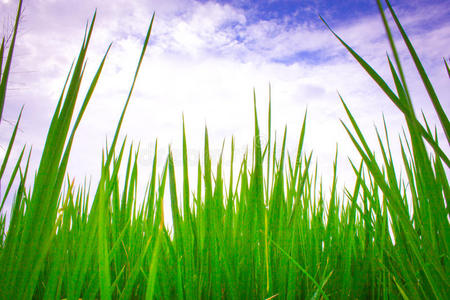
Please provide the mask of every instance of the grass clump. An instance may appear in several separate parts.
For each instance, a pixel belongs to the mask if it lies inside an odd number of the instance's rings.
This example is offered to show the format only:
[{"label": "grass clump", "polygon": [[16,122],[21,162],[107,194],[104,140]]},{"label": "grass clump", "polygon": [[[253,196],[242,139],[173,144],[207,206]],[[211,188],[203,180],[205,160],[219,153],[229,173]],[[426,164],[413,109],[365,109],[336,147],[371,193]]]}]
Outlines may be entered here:
[{"label": "grass clump", "polygon": [[[148,43],[153,22],[152,18],[130,90],[112,142],[103,152],[101,174],[94,196],[90,197],[87,186],[76,187],[67,179],[67,187],[63,187],[65,172],[76,130],[99,79],[109,48],[92,80],[74,124],[70,130],[85,65],[85,58],[95,19],[87,29],[78,58],[72,67],[53,116],[33,186],[29,192],[25,189],[29,161],[23,148],[10,177],[1,204],[0,279],[0,294],[3,299],[79,299],[127,299],[131,298],[160,299],[295,299],[299,298],[344,299],[444,299],[449,289],[449,186],[446,173],[450,162],[427,123],[423,126],[416,117],[399,58],[381,3],[377,1],[395,59],[387,58],[395,85],[395,91],[349,46],[337,35],[333,33],[404,115],[408,131],[401,141],[401,155],[406,179],[397,178],[385,125],[386,140],[377,132],[383,162],[377,161],[348,107],[342,99],[350,124],[342,123],[361,158],[360,162],[351,164],[356,175],[353,188],[345,190],[342,198],[336,184],[337,168],[335,163],[330,196],[325,196],[315,168],[311,164],[311,154],[305,154],[303,148],[306,120],[306,113],[294,159],[286,152],[286,131],[283,137],[281,152],[277,154],[271,142],[270,105],[267,144],[261,144],[258,117],[255,104],[255,137],[251,157],[244,155],[238,175],[233,174],[234,146],[232,141],[229,189],[225,189],[221,155],[214,173],[210,158],[208,134],[206,130],[203,163],[199,162],[195,194],[189,181],[187,140],[183,123],[182,182],[177,184],[174,160],[170,150],[161,174],[157,174],[156,147],[151,175],[143,202],[136,198],[139,150],[129,146],[129,156],[125,159],[126,141],[118,141],[118,135]],[[450,144],[450,128],[448,119],[417,55],[390,4],[385,2],[418,70]],[[16,22],[6,61],[1,73],[0,108],[4,107],[7,83],[18,24]],[[173,229],[164,227],[163,200],[170,196]],[[14,180],[20,181],[9,213],[2,210]],[[0,178],[4,174],[20,120],[19,116],[0,170]],[[124,185],[120,187],[118,174],[123,163],[126,168]],[[2,41],[0,56],[8,49]],[[17,21],[23,2],[19,1]],[[10,214],[10,222],[6,224],[6,213]],[[167,183],[170,195],[164,195]],[[233,186],[233,176],[237,176],[237,183]]]}]

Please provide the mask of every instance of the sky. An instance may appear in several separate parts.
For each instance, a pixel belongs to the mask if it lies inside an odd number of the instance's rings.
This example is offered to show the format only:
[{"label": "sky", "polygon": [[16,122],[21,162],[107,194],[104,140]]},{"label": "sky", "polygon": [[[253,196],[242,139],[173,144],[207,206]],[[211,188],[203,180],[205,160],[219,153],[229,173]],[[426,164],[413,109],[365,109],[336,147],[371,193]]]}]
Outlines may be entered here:
[{"label": "sky", "polygon": [[[33,146],[32,168],[36,169],[51,118],[70,66],[81,46],[86,25],[97,9],[97,19],[87,56],[88,62],[79,102],[111,41],[112,46],[96,90],[78,130],[68,167],[68,173],[80,185],[85,178],[98,179],[102,149],[107,138],[111,140],[128,92],[152,13],[156,14],[149,45],[124,122],[121,136],[140,144],[140,191],[149,178],[154,146],[157,138],[160,170],[171,145],[178,173],[181,165],[182,114],[186,122],[191,176],[195,178],[198,159],[202,152],[205,124],[208,129],[212,159],[216,163],[225,140],[224,162],[227,167],[231,136],[236,140],[236,160],[240,160],[249,147],[250,153],[253,134],[253,91],[255,91],[263,142],[267,136],[267,113],[270,83],[272,104],[272,124],[279,145],[286,125],[288,152],[294,157],[304,114],[308,113],[305,141],[306,153],[312,150],[326,185],[330,183],[336,144],[339,145],[338,171],[340,184],[352,185],[352,172],[347,159],[360,160],[339,120],[348,122],[338,94],[345,100],[373,148],[377,148],[374,125],[381,129],[384,114],[394,149],[398,149],[398,137],[405,125],[401,114],[319,19],[319,15],[392,85],[385,54],[390,52],[375,0],[333,1],[329,0],[213,1],[178,0],[135,1],[71,0],[25,0],[0,133],[0,152],[3,156],[14,123],[22,106],[24,110],[13,157],[18,157],[19,145]],[[450,87],[442,59],[450,57],[450,7],[448,1],[406,0],[392,0],[392,4],[419,54],[446,112],[450,111]],[[423,111],[431,125],[438,124],[431,104],[404,47],[398,46],[417,113]],[[11,29],[18,1],[0,0],[0,23],[3,35]],[[439,131],[440,141],[444,140],[443,133]],[[400,37],[396,32],[395,38],[400,44]]]}]

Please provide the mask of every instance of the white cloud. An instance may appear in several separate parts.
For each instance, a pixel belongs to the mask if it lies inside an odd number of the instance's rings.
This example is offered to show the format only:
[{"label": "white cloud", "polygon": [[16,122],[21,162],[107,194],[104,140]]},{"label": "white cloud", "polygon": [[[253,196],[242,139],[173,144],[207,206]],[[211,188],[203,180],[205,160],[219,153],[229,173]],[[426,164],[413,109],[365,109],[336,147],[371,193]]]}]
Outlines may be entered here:
[{"label": "white cloud", "polygon": [[[294,26],[272,20],[249,24],[244,11],[226,5],[181,1],[157,1],[150,4],[144,1],[103,1],[27,2],[26,11],[16,51],[15,68],[7,100],[5,118],[14,120],[21,105],[25,104],[22,127],[18,143],[26,143],[34,146],[34,167],[45,136],[50,118],[70,65],[81,44],[86,20],[92,16],[94,8],[98,8],[97,22],[94,31],[82,96],[109,43],[114,42],[92,101],[80,126],[68,170],[81,184],[83,176],[97,175],[106,134],[111,139],[131,82],[145,32],[153,10],[157,12],[148,53],[144,61],[122,131],[135,141],[141,141],[142,165],[141,178],[147,181],[155,138],[158,138],[161,162],[167,152],[167,145],[171,144],[176,156],[180,154],[181,142],[181,116],[184,112],[191,153],[191,171],[195,177],[196,160],[203,147],[203,129],[208,124],[213,158],[217,161],[224,137],[229,142],[233,134],[236,138],[238,152],[236,158],[240,159],[251,140],[253,132],[252,89],[256,88],[257,101],[261,126],[265,132],[268,82],[272,84],[273,125],[277,132],[279,144],[286,123],[288,127],[288,150],[294,155],[302,119],[306,108],[308,112],[306,147],[314,150],[324,173],[324,181],[329,179],[336,142],[340,142],[340,170],[347,169],[346,154],[357,157],[339,121],[346,118],[336,91],[340,92],[372,142],[376,147],[373,123],[381,124],[383,111],[393,132],[400,133],[401,116],[380,92],[377,87],[324,26],[316,27],[305,24]],[[388,48],[379,16],[368,16],[334,29],[385,76],[389,77],[385,54]],[[449,110],[449,100],[444,97],[450,93],[442,63],[441,56],[447,56],[450,39],[448,22],[427,31],[414,31],[411,37],[430,71],[430,76],[435,83],[445,109]],[[418,97],[417,106],[430,113],[431,106],[418,84],[413,84],[409,87]],[[276,59],[294,56],[301,52],[317,54],[320,59],[311,60],[303,59],[287,64],[277,63]],[[417,11],[405,17],[411,26],[434,17],[430,12]],[[414,69],[410,63],[404,67],[408,74]],[[7,139],[3,130],[1,136],[2,146]],[[343,177],[351,176],[344,172]]]}]

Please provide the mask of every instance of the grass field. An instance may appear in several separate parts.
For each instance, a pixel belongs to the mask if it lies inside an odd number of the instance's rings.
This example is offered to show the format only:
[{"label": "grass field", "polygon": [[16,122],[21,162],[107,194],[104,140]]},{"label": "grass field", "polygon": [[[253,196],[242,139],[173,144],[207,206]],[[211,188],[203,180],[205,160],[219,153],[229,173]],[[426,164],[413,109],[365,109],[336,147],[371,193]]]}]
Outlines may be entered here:
[{"label": "grass field", "polygon": [[[231,165],[239,164],[240,171],[233,174],[233,166],[223,178],[222,155],[215,166],[211,164],[208,135],[205,131],[204,155],[196,170],[188,170],[186,134],[183,126],[182,177],[176,178],[174,159],[170,151],[161,174],[157,174],[156,153],[144,199],[137,199],[138,151],[118,137],[151,33],[152,18],[137,66],[135,75],[112,141],[101,157],[102,170],[93,195],[89,194],[87,186],[75,186],[66,176],[66,168],[75,134],[102,71],[108,50],[95,75],[85,96],[78,95],[95,16],[87,30],[78,57],[73,65],[52,118],[38,170],[29,170],[29,153],[24,146],[17,162],[10,159],[16,135],[21,116],[17,121],[0,170],[2,184],[0,230],[0,299],[175,299],[445,299],[450,287],[449,245],[450,241],[449,207],[450,189],[447,177],[450,161],[425,119],[421,123],[414,111],[401,63],[381,3],[377,1],[393,55],[387,59],[395,84],[394,90],[334,32],[329,29],[404,115],[406,128],[400,140],[402,161],[393,161],[386,127],[378,134],[380,157],[375,158],[374,151],[366,142],[356,120],[341,98],[349,120],[342,123],[362,160],[351,163],[356,176],[353,188],[338,192],[336,183],[337,171],[335,166],[330,194],[325,194],[310,154],[302,152],[307,120],[305,115],[296,153],[289,155],[285,148],[286,134],[279,154],[271,138],[270,104],[267,128],[268,142],[261,144],[261,129],[255,104],[255,136],[251,153],[236,163],[232,144]],[[446,139],[443,143],[450,143],[450,123],[414,49],[388,1],[385,3],[407,47],[434,107]],[[7,102],[6,92],[21,8],[20,2],[13,35],[7,48],[3,40],[0,51],[0,115]],[[164,224],[165,215],[170,214],[174,225],[168,229]],[[171,199],[171,212],[164,211],[163,199]],[[4,210],[7,197],[13,198],[11,211]],[[26,188],[27,177],[35,175],[31,190]],[[400,178],[394,165],[402,164],[404,176]],[[198,173],[197,182],[190,181],[189,171]],[[10,177],[4,175],[7,164],[14,169]],[[74,113],[76,101],[82,101],[81,109]],[[14,182],[20,182],[17,190],[10,190]],[[125,179],[117,176],[122,168]],[[450,71],[445,59],[443,67]]]}]

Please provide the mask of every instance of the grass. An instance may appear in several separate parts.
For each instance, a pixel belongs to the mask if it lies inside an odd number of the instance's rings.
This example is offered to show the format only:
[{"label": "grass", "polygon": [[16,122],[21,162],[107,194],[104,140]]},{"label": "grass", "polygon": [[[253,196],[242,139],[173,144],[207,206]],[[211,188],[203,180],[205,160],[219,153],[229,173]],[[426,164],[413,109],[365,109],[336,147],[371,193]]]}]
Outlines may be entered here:
[{"label": "grass", "polygon": [[[449,232],[449,205],[450,189],[447,178],[449,160],[424,118],[424,126],[416,116],[394,41],[381,2],[377,1],[393,55],[388,61],[395,85],[394,90],[347,44],[331,30],[335,36],[405,116],[407,130],[400,139],[405,178],[399,178],[395,169],[385,124],[383,137],[377,130],[381,160],[377,160],[346,103],[341,99],[349,120],[342,123],[361,158],[361,162],[350,162],[357,178],[352,189],[336,190],[337,169],[335,164],[330,195],[326,198],[315,167],[311,163],[312,154],[302,152],[307,119],[305,115],[296,153],[292,158],[286,150],[286,133],[279,154],[271,140],[271,112],[269,103],[268,143],[261,145],[258,118],[255,104],[255,137],[251,156],[243,156],[238,174],[233,174],[234,146],[232,141],[230,179],[223,178],[222,154],[216,167],[211,165],[207,130],[203,161],[198,163],[198,182],[189,182],[187,139],[183,123],[182,179],[176,177],[173,155],[170,150],[161,174],[157,174],[156,152],[144,199],[137,199],[138,150],[117,138],[149,40],[153,22],[152,18],[137,66],[134,78],[111,144],[103,151],[101,175],[94,196],[90,195],[87,186],[76,186],[69,179],[65,180],[66,168],[77,127],[90,100],[108,54],[108,49],[92,80],[79,112],[73,115],[84,71],[86,54],[96,15],[87,29],[78,57],[68,76],[52,119],[34,183],[29,191],[25,188],[30,155],[23,147],[17,161],[9,161],[20,119],[19,115],[0,170],[0,178],[8,183],[1,201],[0,234],[0,294],[3,299],[128,299],[132,298],[153,299],[222,299],[444,299],[450,287]],[[441,128],[450,144],[450,125],[447,117],[416,53],[390,4],[387,0],[387,7],[407,47],[439,118]],[[3,41],[0,50],[1,58],[8,52],[4,67],[1,59],[0,114],[5,104],[8,77],[18,25],[16,21],[9,49]],[[19,182],[10,212],[2,210],[14,180]],[[163,221],[167,213],[172,213],[173,228],[166,228]],[[162,200],[170,197],[171,212],[164,212]],[[124,185],[119,185],[119,169],[126,167]],[[12,175],[3,179],[7,164],[14,164]],[[237,184],[226,189],[226,182],[233,183],[237,175]],[[19,20],[22,1],[20,1],[16,20]],[[7,225],[6,214],[11,214]],[[165,194],[167,184],[170,195]]]}]

